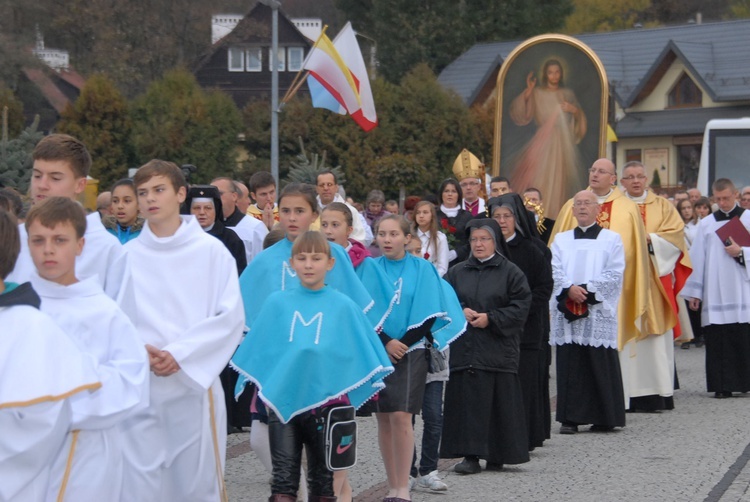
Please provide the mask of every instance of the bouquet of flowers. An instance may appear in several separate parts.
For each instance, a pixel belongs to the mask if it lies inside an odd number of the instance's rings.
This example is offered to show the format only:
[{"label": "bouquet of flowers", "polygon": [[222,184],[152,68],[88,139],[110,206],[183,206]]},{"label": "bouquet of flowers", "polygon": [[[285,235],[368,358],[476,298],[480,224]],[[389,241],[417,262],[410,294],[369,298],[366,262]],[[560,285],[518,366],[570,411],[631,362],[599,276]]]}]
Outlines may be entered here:
[{"label": "bouquet of flowers", "polygon": [[456,227],[450,224],[449,220],[446,218],[441,218],[440,223],[439,230],[445,235],[450,249],[455,249],[456,236],[455,238]]}]

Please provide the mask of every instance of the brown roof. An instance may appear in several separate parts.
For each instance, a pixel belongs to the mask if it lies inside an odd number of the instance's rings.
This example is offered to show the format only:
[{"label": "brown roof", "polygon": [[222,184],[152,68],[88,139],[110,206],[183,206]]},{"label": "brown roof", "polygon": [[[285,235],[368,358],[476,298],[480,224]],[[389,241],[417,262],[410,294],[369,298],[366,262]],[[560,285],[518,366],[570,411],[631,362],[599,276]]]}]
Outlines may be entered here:
[{"label": "brown roof", "polygon": [[41,69],[24,68],[22,70],[28,79],[35,85],[36,85],[44,97],[57,112],[61,113],[70,101],[60,89],[55,84],[51,78]]}]

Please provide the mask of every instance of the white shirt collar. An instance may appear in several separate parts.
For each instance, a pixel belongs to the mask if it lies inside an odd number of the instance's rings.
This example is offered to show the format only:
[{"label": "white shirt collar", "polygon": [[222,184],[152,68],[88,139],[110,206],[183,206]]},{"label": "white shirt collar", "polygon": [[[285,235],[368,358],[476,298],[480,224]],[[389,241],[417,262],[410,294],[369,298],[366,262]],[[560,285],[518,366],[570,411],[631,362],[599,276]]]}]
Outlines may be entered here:
[{"label": "white shirt collar", "polygon": [[646,200],[648,193],[647,189],[642,195],[638,197],[632,196],[626,191],[625,193],[627,197],[637,203],[642,203]]}]

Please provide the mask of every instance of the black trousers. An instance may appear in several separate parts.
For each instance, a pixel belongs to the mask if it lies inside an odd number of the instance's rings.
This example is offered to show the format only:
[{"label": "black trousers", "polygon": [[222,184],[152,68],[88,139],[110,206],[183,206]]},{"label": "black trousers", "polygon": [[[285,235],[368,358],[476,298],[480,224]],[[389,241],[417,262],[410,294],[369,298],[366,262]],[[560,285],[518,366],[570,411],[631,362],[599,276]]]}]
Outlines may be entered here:
[{"label": "black trousers", "polygon": [[306,447],[308,467],[308,490],[310,495],[330,497],[334,495],[333,488],[333,473],[326,467],[325,452],[325,437],[326,431],[324,409],[319,408],[297,415],[285,424],[280,421],[273,411],[269,409],[268,428],[273,470],[272,495],[284,494],[296,497],[299,486],[302,448]]}]

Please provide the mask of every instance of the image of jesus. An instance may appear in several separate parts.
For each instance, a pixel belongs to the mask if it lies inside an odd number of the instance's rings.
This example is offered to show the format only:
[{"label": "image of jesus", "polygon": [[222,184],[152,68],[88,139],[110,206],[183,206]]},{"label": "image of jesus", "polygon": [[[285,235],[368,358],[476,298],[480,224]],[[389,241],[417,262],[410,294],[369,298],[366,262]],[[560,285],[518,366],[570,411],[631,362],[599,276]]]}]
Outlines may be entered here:
[{"label": "image of jesus", "polygon": [[564,86],[563,65],[557,59],[550,59],[545,62],[542,73],[541,85],[537,85],[537,79],[532,71],[526,77],[526,88],[510,104],[510,118],[517,126],[526,126],[533,120],[537,128],[535,134],[510,162],[511,185],[521,190],[531,186],[539,188],[545,195],[546,205],[554,214],[572,195],[586,186],[585,170],[582,166],[578,145],[586,134],[587,128],[586,117],[573,91]]}]

